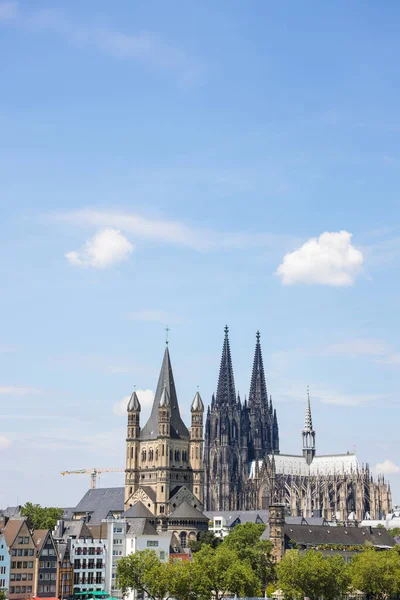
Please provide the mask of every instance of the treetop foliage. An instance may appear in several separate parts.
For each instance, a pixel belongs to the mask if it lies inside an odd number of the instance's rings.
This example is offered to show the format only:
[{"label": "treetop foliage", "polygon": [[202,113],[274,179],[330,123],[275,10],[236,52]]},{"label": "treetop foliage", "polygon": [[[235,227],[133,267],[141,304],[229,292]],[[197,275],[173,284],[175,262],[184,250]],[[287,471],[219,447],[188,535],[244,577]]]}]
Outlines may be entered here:
[{"label": "treetop foliage", "polygon": [[30,530],[45,529],[53,529],[56,525],[58,520],[63,517],[64,511],[62,508],[50,507],[43,507],[39,504],[35,504],[28,502],[21,508],[21,515],[27,518],[27,525]]}]

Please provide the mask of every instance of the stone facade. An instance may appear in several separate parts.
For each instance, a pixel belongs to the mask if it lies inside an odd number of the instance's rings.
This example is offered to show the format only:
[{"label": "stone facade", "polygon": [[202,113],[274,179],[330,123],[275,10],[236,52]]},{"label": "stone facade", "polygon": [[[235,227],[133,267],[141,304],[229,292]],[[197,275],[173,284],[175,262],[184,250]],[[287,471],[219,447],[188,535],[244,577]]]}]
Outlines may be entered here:
[{"label": "stone facade", "polygon": [[366,518],[378,519],[392,511],[392,499],[390,487],[381,475],[374,481],[367,465],[360,465],[355,454],[318,455],[316,451],[316,435],[312,422],[310,397],[307,393],[305,424],[302,433],[302,455],[288,455],[280,453],[277,414],[267,393],[259,332],[257,336],[249,398],[242,403],[236,394],[228,332],[226,328],[216,397],[212,397],[211,406],[208,410],[205,431],[205,510],[248,510],[267,509],[270,504],[282,503],[290,515],[308,517],[319,513],[328,520],[362,520]]},{"label": "stone facade", "polygon": [[140,503],[149,510],[154,517],[157,531],[173,531],[178,544],[196,537],[199,531],[207,528],[207,518],[202,514],[204,482],[203,449],[203,420],[204,406],[199,393],[195,394],[191,406],[191,427],[189,431],[181,418],[171,363],[168,344],[165,350],[154,401],[150,417],[142,430],[140,420],[141,407],[136,392],[132,394],[128,406],[128,418],[126,448],[125,515],[129,515],[131,508]]}]

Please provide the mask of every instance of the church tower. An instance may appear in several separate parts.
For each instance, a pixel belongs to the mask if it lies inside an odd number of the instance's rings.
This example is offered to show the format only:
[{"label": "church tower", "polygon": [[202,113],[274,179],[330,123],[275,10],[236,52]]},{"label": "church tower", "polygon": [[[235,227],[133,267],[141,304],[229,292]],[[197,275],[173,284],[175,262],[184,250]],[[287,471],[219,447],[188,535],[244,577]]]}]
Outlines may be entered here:
[{"label": "church tower", "polygon": [[249,431],[249,460],[262,460],[267,453],[279,453],[279,433],[276,412],[273,407],[271,398],[269,403],[260,341],[260,331],[256,332],[256,342],[248,404],[250,428]]},{"label": "church tower", "polygon": [[[140,404],[136,393],[132,394],[128,407],[128,423],[125,498],[125,511],[140,503],[154,515],[162,520],[169,516],[184,502],[188,503],[196,510],[202,510],[202,485],[204,476],[202,463],[203,447],[203,416],[204,406],[198,393],[192,402],[192,427],[191,434],[181,418],[168,345],[165,350],[150,417],[142,429],[140,427]],[[191,454],[193,448],[193,460]]]},{"label": "church tower", "polygon": [[191,418],[190,441],[190,462],[193,472],[193,493],[199,500],[201,505],[203,504],[204,486],[203,450],[203,421],[204,405],[199,392],[196,392],[191,405]]},{"label": "church tower", "polygon": [[307,388],[307,402],[305,418],[305,425],[302,433],[303,449],[303,455],[306,460],[309,466],[312,462],[316,452],[315,443],[315,431],[313,430],[311,410],[309,390]]},{"label": "church tower", "polygon": [[126,443],[126,462],[125,485],[125,502],[127,502],[130,495],[132,495],[136,490],[138,486],[138,472],[139,460],[140,438],[140,415],[141,407],[135,390],[130,398],[127,408],[128,414],[127,436]]},{"label": "church tower", "polygon": [[241,402],[236,396],[231,354],[228,335],[229,331],[226,325],[216,396],[212,398],[211,409],[207,414],[205,455],[204,459],[206,472],[205,501],[208,510],[236,510],[240,507],[241,487],[243,483],[241,463]]}]

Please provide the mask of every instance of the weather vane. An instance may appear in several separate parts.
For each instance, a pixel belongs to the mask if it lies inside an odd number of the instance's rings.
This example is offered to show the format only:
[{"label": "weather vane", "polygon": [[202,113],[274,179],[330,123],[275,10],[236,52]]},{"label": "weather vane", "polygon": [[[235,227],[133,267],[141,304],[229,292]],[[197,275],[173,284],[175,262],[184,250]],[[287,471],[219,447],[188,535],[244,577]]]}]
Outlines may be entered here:
[{"label": "weather vane", "polygon": [[169,341],[168,337],[170,330],[171,329],[167,326],[165,329],[166,335],[166,345],[168,345]]}]

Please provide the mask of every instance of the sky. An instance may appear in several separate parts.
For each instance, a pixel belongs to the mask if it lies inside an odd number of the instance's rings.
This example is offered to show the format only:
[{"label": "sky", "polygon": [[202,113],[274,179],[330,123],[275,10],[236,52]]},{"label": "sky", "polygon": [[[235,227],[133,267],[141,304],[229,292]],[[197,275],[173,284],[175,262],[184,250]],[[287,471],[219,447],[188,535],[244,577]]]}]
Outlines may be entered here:
[{"label": "sky", "polygon": [[[390,480],[395,502],[400,503],[399,406],[400,117],[399,95],[400,3],[338,2],[143,0],[63,0],[0,1],[0,314],[0,507],[31,501],[45,505],[74,506],[89,487],[89,475],[60,476],[63,470],[124,467],[127,399],[135,387],[142,402],[142,426],[149,412],[165,346],[165,327],[169,327],[169,346],[181,410],[188,424],[190,403],[198,388],[206,405],[216,389],[225,324],[229,329],[236,387],[242,398],[248,393],[257,330],[260,330],[267,384],[277,410],[282,453],[300,453],[307,384],[310,390],[318,454],[356,451],[359,459]],[[101,476],[100,486],[123,486],[123,472]]]}]

